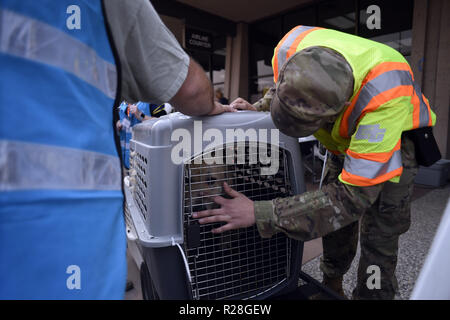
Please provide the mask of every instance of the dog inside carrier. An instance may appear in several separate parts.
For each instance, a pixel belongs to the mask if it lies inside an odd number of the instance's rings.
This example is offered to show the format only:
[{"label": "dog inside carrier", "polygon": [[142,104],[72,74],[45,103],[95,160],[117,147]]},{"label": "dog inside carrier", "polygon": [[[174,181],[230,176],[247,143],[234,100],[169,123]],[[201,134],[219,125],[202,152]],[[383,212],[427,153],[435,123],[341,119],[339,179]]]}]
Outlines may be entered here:
[{"label": "dog inside carrier", "polygon": [[224,183],[254,201],[271,200],[275,198],[291,196],[305,191],[303,170],[298,141],[279,132],[275,127],[268,113],[244,111],[203,118],[191,117],[176,113],[142,123],[133,128],[133,137],[130,142],[130,174],[125,180],[126,212],[126,222],[133,235],[131,239],[141,255],[139,262],[143,295],[145,299],[221,300],[226,299],[265,299],[278,296],[297,289],[304,244],[289,238],[282,233],[278,233],[270,238],[261,238],[255,226],[215,234],[210,231],[222,223],[199,224],[192,214],[203,210],[220,208],[213,200],[215,196],[229,197],[223,190]]}]

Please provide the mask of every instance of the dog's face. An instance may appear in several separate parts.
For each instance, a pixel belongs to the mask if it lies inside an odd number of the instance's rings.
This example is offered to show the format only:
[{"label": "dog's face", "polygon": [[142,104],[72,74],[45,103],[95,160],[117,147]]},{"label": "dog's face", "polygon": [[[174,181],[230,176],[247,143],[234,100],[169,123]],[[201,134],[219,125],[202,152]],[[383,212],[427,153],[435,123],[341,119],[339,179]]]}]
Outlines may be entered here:
[{"label": "dog's face", "polygon": [[217,165],[195,164],[190,164],[190,180],[191,184],[190,189],[190,194],[193,212],[202,210],[218,208],[220,206],[213,202],[213,197],[220,196],[225,196],[223,188],[224,181],[225,182],[232,187],[234,183],[234,172],[231,171],[227,165]]}]

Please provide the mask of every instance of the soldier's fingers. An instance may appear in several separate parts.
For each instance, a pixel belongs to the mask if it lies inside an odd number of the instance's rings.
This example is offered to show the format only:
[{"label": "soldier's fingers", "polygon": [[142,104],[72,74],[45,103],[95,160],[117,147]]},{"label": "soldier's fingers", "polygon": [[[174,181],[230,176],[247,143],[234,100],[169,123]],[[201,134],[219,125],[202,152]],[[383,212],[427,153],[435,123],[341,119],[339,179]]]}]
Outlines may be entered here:
[{"label": "soldier's fingers", "polygon": [[213,201],[216,203],[220,205],[224,205],[227,201],[231,201],[228,199],[224,198],[221,196],[217,196],[213,198]]},{"label": "soldier's fingers", "polygon": [[230,216],[226,215],[217,215],[213,216],[207,217],[197,220],[201,224],[213,223],[218,222],[230,222],[228,221],[232,218]]},{"label": "soldier's fingers", "polygon": [[222,212],[224,211],[220,208],[221,209],[213,209],[196,212],[195,212],[191,215],[195,218],[199,218],[211,216],[224,213]]},{"label": "soldier's fingers", "polygon": [[250,108],[249,107],[248,103],[240,102],[238,103],[234,103],[229,106],[231,106],[236,109],[242,110],[246,110]]},{"label": "soldier's fingers", "polygon": [[229,105],[233,108],[238,109],[239,102],[233,102]]},{"label": "soldier's fingers", "polygon": [[230,187],[229,186],[225,181],[224,183],[224,191],[229,195],[234,198],[235,198],[241,195],[241,194]]},{"label": "soldier's fingers", "polygon": [[230,105],[237,103],[241,103],[241,102],[245,101],[245,100],[239,97],[237,98],[233,101],[232,102]]},{"label": "soldier's fingers", "polygon": [[230,105],[234,107],[236,106],[240,106],[244,107],[249,104],[247,101],[241,98],[238,98],[234,100]]},{"label": "soldier's fingers", "polygon": [[225,225],[218,228],[212,229],[211,231],[216,234],[235,229],[237,228],[235,227],[230,223],[229,223],[225,224]]},{"label": "soldier's fingers", "polygon": [[224,107],[223,107],[226,113],[227,112],[234,112],[238,111],[236,109],[229,105],[224,105]]}]

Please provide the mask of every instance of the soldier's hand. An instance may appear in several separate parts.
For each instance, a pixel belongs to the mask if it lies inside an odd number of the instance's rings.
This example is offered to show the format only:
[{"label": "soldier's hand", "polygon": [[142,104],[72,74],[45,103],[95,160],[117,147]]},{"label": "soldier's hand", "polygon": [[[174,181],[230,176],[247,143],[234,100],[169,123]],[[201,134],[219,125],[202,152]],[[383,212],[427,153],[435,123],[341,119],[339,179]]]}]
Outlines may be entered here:
[{"label": "soldier's hand", "polygon": [[241,98],[236,98],[230,105],[231,107],[237,110],[248,110],[257,111],[257,109],[251,104],[247,101]]},{"label": "soldier's hand", "polygon": [[230,106],[228,105],[224,105],[216,101],[214,103],[214,109],[207,115],[217,115],[226,112],[236,112],[236,110]]},{"label": "soldier's hand", "polygon": [[233,198],[231,199],[227,199],[220,196],[216,197],[213,200],[222,207],[218,209],[207,210],[193,213],[193,218],[200,218],[198,223],[202,224],[218,222],[226,222],[226,224],[218,228],[212,230],[213,233],[221,233],[230,230],[248,227],[255,224],[254,207],[254,202],[244,195],[234,190],[224,181],[224,189],[227,194]]}]

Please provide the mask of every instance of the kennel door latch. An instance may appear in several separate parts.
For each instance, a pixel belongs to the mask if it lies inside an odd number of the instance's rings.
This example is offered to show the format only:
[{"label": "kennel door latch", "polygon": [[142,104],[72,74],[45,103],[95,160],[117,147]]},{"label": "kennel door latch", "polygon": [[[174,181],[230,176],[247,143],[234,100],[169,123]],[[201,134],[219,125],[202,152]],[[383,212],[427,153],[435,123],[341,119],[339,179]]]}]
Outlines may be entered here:
[{"label": "kennel door latch", "polygon": [[199,247],[201,243],[200,238],[200,227],[199,223],[195,221],[187,226],[186,235],[186,242],[187,248],[191,249],[194,248]]}]

